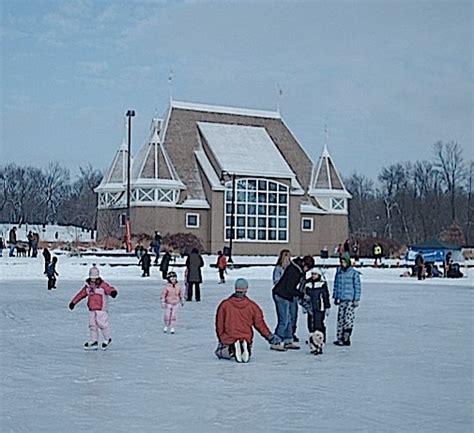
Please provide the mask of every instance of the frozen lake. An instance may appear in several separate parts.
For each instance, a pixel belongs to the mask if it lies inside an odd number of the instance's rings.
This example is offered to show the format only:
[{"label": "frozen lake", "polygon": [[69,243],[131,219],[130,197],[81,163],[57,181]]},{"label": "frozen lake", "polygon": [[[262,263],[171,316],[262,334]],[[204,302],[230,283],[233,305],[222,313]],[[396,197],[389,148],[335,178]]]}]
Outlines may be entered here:
[{"label": "frozen lake", "polygon": [[[274,329],[276,320],[271,293],[271,268],[260,267],[230,271],[226,285],[218,285],[216,269],[205,268],[201,303],[188,303],[180,310],[176,335],[163,334],[159,298],[163,284],[155,267],[150,279],[141,279],[138,268],[100,266],[102,276],[119,290],[119,296],[109,304],[113,343],[108,351],[86,352],[81,347],[88,338],[88,317],[85,300],[71,312],[66,305],[81,286],[94,259],[60,257],[58,291],[47,293],[41,260],[4,258],[0,259],[1,391],[0,424],[2,432],[230,432],[470,432],[473,428],[473,288],[472,269],[469,278],[455,281],[440,279],[420,282],[399,277],[400,269],[362,269],[362,305],[357,309],[353,344],[349,349],[328,345],[323,356],[313,357],[303,342],[301,351],[273,352],[259,335],[255,335],[254,354],[249,364],[240,364],[215,359],[214,314],[219,301],[231,294],[234,279],[243,275],[250,280],[249,296],[261,305],[270,328]],[[327,321],[329,344],[334,339],[336,311],[334,307]],[[298,336],[304,341],[306,332],[305,316],[300,313]],[[328,272],[331,290],[334,270]],[[179,267],[178,272],[181,282],[183,269]]]}]

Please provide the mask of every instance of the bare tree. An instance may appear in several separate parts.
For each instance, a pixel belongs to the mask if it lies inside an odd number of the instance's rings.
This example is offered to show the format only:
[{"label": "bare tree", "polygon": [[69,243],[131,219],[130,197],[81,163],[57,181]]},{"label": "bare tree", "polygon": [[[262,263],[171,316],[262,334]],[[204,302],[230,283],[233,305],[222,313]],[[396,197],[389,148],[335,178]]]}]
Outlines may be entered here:
[{"label": "bare tree", "polygon": [[59,207],[67,196],[70,186],[70,174],[69,170],[60,166],[58,162],[50,162],[44,170],[44,178],[42,188],[42,194],[44,201],[44,223],[49,222],[56,222]]},{"label": "bare tree", "polygon": [[457,188],[465,177],[465,169],[462,154],[462,150],[458,143],[452,141],[448,143],[444,143],[438,140],[433,146],[433,150],[437,160],[435,165],[442,175],[444,183],[450,196],[451,210],[451,218],[453,223],[456,218],[456,212],[455,199]]}]

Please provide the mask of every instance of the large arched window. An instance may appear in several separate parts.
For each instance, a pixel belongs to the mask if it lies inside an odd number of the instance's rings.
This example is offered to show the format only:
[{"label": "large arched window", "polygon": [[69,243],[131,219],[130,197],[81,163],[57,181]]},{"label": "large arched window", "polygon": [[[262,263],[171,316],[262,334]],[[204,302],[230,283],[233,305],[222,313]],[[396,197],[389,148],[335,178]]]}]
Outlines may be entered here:
[{"label": "large arched window", "polygon": [[[234,241],[263,242],[288,242],[288,223],[289,189],[285,184],[269,180],[250,178],[236,180],[235,192],[234,225],[235,232]],[[225,239],[229,240],[231,235],[232,219],[232,180],[225,183]]]}]

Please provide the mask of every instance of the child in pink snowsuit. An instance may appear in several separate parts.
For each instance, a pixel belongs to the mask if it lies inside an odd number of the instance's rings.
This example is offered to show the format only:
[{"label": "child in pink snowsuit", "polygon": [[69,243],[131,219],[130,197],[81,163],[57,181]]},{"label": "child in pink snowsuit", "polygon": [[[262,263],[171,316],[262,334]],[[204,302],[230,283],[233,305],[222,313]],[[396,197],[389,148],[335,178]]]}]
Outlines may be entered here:
[{"label": "child in pink snowsuit", "polygon": [[164,288],[161,295],[161,306],[165,309],[164,320],[164,332],[167,333],[170,327],[170,334],[174,334],[175,330],[174,328],[177,320],[177,312],[180,306],[184,305],[184,298],[183,293],[177,281],[177,276],[175,272],[168,272],[167,279],[168,282]]},{"label": "child in pink snowsuit", "polygon": [[100,329],[104,338],[102,345],[103,351],[109,346],[112,341],[108,321],[107,300],[108,296],[115,298],[118,293],[116,289],[100,278],[99,268],[93,266],[89,271],[89,277],[86,281],[86,285],[77,293],[69,304],[69,309],[73,310],[76,304],[86,297],[88,298],[87,304],[89,312],[90,341],[84,344],[84,350],[96,350],[98,347],[98,329]]}]

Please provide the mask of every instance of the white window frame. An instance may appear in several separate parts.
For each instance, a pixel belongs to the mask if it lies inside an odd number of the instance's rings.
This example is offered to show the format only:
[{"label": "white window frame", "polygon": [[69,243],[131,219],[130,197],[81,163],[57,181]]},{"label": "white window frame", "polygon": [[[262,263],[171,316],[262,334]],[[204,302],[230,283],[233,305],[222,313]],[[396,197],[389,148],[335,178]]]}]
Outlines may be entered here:
[{"label": "white window frame", "polygon": [[[200,226],[200,214],[198,213],[186,213],[186,228],[199,228]],[[189,217],[196,217],[196,225],[193,225],[189,224]]]},{"label": "white window frame", "polygon": [[[234,242],[269,243],[289,243],[290,203],[290,189],[286,184],[267,178],[239,178],[236,182],[234,217]],[[225,184],[224,203],[224,239],[229,242],[231,227],[231,214],[230,210],[232,203],[232,182],[228,180]],[[249,207],[255,207],[254,212],[249,212]],[[260,206],[263,206],[264,213],[260,213]],[[245,211],[238,211],[244,205]],[[260,201],[260,193],[265,200]],[[253,199],[248,198],[250,194],[254,195]],[[263,225],[259,225],[261,220],[265,221]],[[239,236],[239,231],[243,232],[243,236]],[[243,224],[238,222],[243,219]],[[258,237],[263,234],[263,238]],[[241,199],[242,194],[245,198]]]},{"label": "white window frame", "polygon": [[[302,217],[301,222],[301,230],[305,232],[313,232],[314,230],[314,218],[310,217]],[[309,221],[310,223],[310,228],[306,228],[304,227],[304,223],[306,222]]]},{"label": "white window frame", "polygon": [[120,227],[124,227],[126,226],[127,214],[124,212],[119,214],[119,225]]},{"label": "white window frame", "polygon": [[331,209],[334,210],[338,211],[342,211],[346,210],[346,200],[343,198],[331,198]]}]

